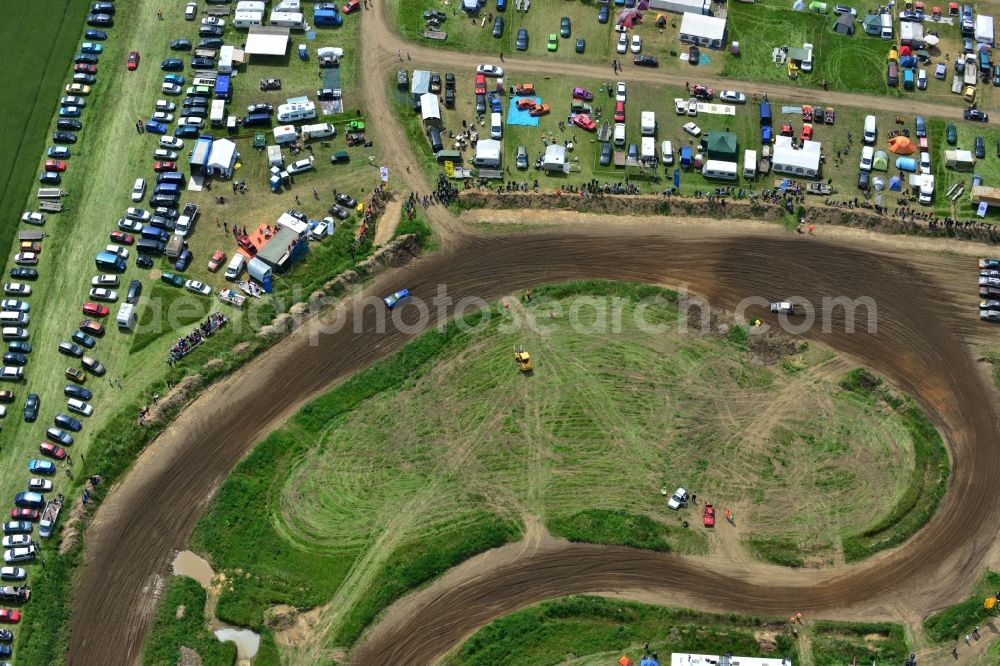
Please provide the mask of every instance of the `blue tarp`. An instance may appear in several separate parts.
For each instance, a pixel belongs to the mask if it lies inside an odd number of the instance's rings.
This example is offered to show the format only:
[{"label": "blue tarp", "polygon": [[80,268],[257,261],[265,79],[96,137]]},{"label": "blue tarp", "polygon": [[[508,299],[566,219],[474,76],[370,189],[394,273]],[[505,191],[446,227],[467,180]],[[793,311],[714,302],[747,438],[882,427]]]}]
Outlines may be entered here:
[{"label": "blue tarp", "polygon": [[[517,125],[534,127],[538,126],[540,118],[530,116],[528,109],[522,111],[517,109],[517,101],[522,98],[515,97],[510,101],[506,124],[509,125]],[[541,98],[536,96],[526,98],[534,100],[536,104],[541,104]]]}]

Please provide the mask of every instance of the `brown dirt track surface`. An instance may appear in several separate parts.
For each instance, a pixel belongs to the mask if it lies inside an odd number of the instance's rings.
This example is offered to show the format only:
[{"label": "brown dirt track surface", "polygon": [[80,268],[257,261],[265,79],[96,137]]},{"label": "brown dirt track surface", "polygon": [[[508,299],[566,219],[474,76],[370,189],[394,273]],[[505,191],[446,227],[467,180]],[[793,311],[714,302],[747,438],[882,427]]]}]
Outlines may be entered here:
[{"label": "brown dirt track surface", "polygon": [[[367,291],[381,295],[406,286],[418,296],[433,295],[442,283],[456,301],[464,295],[492,299],[532,285],[574,278],[608,278],[688,286],[722,309],[749,295],[771,298],[795,293],[816,302],[823,296],[874,296],[878,302],[878,335],[844,334],[837,321],[829,334],[815,328],[805,336],[830,346],[884,375],[919,400],[945,435],[954,468],[946,500],[928,526],[903,546],[860,565],[809,572],[752,564],[728,564],[618,548],[569,544],[548,539],[514,545],[461,566],[433,586],[398,603],[406,612],[390,611],[354,655],[353,664],[430,664],[484,623],[527,604],[566,593],[597,592],[676,599],[697,607],[749,613],[882,614],[901,607],[924,612],[958,599],[972,583],[996,537],[995,524],[981,517],[997,515],[995,485],[1000,463],[993,451],[997,437],[995,400],[965,341],[991,334],[974,320],[973,265],[967,257],[917,256],[904,260],[897,250],[878,254],[860,249],[854,237],[841,243],[790,237],[774,226],[722,230],[719,225],[626,226],[603,227],[587,224],[530,234],[507,233],[494,237],[466,235],[456,221],[439,208],[431,208],[431,218],[442,237],[442,251],[384,277]],[[358,322],[362,332],[354,333],[350,324],[310,345],[307,326],[198,398],[144,453],[104,503],[86,534],[86,561],[76,580],[68,664],[114,666],[136,663],[157,600],[153,590],[221,482],[256,442],[308,399],[403,345],[411,336],[391,327],[384,334],[375,333],[375,309],[368,307]],[[396,48],[412,50],[414,59],[467,67],[468,55],[427,50],[403,43],[385,29],[380,2],[363,16],[364,69],[378,82],[397,67]],[[381,83],[367,86],[366,110],[382,145],[407,145]],[[399,147],[393,172],[412,190],[427,191],[416,168],[403,172],[413,155]],[[575,66],[565,73],[607,77],[606,67]],[[840,94],[841,105],[869,105],[868,97]],[[958,110],[935,106],[927,115],[954,115]],[[655,73],[630,72],[626,80],[650,79]],[[516,64],[537,71],[545,65],[523,61]],[[415,318],[415,307],[402,311],[407,322]],[[923,275],[905,261],[926,267]]]}]

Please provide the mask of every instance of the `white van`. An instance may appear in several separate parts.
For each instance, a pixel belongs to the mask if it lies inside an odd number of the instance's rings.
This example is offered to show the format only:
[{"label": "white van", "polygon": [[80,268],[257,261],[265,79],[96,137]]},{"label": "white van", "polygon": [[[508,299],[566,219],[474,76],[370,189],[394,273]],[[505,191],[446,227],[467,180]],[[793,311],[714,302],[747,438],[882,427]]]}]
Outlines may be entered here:
[{"label": "white van", "polygon": [[736,180],[738,172],[737,163],[719,160],[707,160],[703,166],[702,173],[705,178],[724,180]]},{"label": "white van", "polygon": [[7,381],[20,381],[23,377],[23,368],[16,366],[4,366],[0,371],[0,379]]},{"label": "white van", "polygon": [[248,29],[252,27],[258,27],[263,25],[263,11],[247,10],[237,10],[234,16],[232,26],[237,29]]},{"label": "white van", "polygon": [[117,326],[122,329],[129,330],[133,329],[136,323],[135,305],[131,303],[122,303],[119,307],[116,317]]},{"label": "white van", "polygon": [[874,115],[865,116],[863,132],[863,142],[870,145],[874,144],[877,139],[876,119]]},{"label": "white van", "polygon": [[274,26],[283,27],[287,27],[297,29],[304,29],[305,25],[303,13],[271,11],[270,20],[270,24]]},{"label": "white van", "polygon": [[655,138],[648,136],[646,136],[641,138],[640,151],[640,155],[643,160],[647,162],[655,162],[656,157],[655,154]]},{"label": "white van", "polygon": [[664,165],[669,165],[674,163],[674,157],[671,141],[663,141],[661,145],[661,160]]},{"label": "white van", "polygon": [[331,123],[320,123],[322,124],[303,125],[301,128],[301,132],[303,139],[311,139],[324,138],[336,135],[336,129]]},{"label": "white van", "polygon": [[27,329],[16,327],[3,327],[0,331],[0,336],[4,340],[26,340],[29,336]]},{"label": "white van", "polygon": [[614,128],[613,141],[614,145],[618,147],[624,147],[626,139],[625,130],[625,123],[616,123]]},{"label": "white van", "polygon": [[286,123],[316,118],[315,103],[311,101],[301,103],[287,104],[279,105],[277,119],[279,122]]},{"label": "white van", "polygon": [[861,158],[859,167],[861,171],[871,171],[873,166],[874,150],[873,146],[862,146]]},{"label": "white van", "polygon": [[893,22],[891,14],[886,13],[881,15],[881,38],[885,40],[891,40],[893,37]]},{"label": "white van", "polygon": [[499,140],[502,138],[502,117],[500,113],[495,112],[491,114],[490,127],[492,139]]},{"label": "white van", "polygon": [[6,326],[15,325],[23,326],[28,324],[30,320],[28,313],[9,311],[4,311],[0,313],[0,325]]},{"label": "white van", "polygon": [[288,143],[295,141],[298,137],[298,134],[294,126],[290,125],[281,125],[273,129],[273,133],[274,139],[277,144]]},{"label": "white van", "polygon": [[655,112],[649,111],[641,111],[641,132],[642,136],[654,136],[656,129]]},{"label": "white van", "polygon": [[233,257],[226,269],[224,276],[227,280],[234,281],[238,278],[245,268],[245,257],[241,254],[237,253]]},{"label": "white van", "polygon": [[757,156],[757,151],[748,149],[744,151],[743,178],[753,178],[756,176]]}]

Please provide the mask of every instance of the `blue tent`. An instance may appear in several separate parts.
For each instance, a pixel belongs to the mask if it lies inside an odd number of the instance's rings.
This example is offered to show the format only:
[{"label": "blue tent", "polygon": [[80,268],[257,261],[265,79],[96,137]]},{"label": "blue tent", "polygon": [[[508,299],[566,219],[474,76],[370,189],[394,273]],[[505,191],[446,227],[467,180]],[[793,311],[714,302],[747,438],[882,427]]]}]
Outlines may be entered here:
[{"label": "blue tent", "polygon": [[640,666],[659,666],[659,662],[651,657],[645,657],[640,661]]},{"label": "blue tent", "polygon": [[679,151],[680,157],[680,163],[682,167],[690,167],[692,160],[692,155],[691,148],[687,146],[683,146]]},{"label": "blue tent", "polygon": [[899,192],[902,188],[902,180],[897,176],[893,176],[889,181],[889,190]]}]

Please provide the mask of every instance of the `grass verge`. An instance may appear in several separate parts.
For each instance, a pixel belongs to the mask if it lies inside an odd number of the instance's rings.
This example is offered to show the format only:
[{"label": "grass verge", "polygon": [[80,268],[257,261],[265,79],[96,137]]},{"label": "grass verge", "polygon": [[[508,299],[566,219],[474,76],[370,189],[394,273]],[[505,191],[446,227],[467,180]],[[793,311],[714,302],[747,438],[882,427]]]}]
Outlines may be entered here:
[{"label": "grass verge", "polygon": [[205,628],[204,610],[206,599],[206,592],[196,580],[185,576],[176,576],[171,579],[167,585],[152,625],[149,638],[144,647],[143,663],[149,666],[156,666],[181,663],[181,646],[195,650],[204,664],[233,664],[236,659],[236,646],[230,642],[221,642]]},{"label": "grass verge", "polygon": [[792,539],[783,537],[768,538],[756,537],[748,540],[748,544],[757,557],[764,561],[784,566],[795,567],[801,567],[805,565],[805,556],[800,550],[799,543]]},{"label": "grass verge", "polygon": [[812,663],[816,666],[841,666],[856,658],[858,664],[876,663],[887,664],[902,664],[907,658],[909,651],[902,626],[888,623],[846,623],[818,621],[811,628]]},{"label": "grass verge", "polygon": [[988,570],[977,584],[971,597],[931,615],[923,623],[925,634],[933,642],[958,641],[960,637],[968,633],[975,627],[985,623],[986,618],[996,616],[984,609],[984,599],[995,595],[1000,588],[1000,574]]},{"label": "grass verge", "polygon": [[546,520],[546,526],[553,535],[564,537],[570,541],[624,546],[666,552],[677,551],[685,552],[704,551],[706,545],[703,537],[688,529],[667,526],[646,516],[620,510],[609,510],[589,509],[569,515],[553,517]]},{"label": "grass verge", "polygon": [[[648,640],[651,650],[658,651],[662,663],[673,652],[718,654],[724,645],[726,651],[746,656],[787,656],[798,662],[797,645],[783,632],[786,622],[738,615],[721,615],[661,607],[600,597],[581,596],[560,598],[521,610],[499,619],[479,630],[443,662],[448,666],[511,666],[559,663],[592,654],[606,654],[608,659],[597,663],[612,663],[621,655],[629,656],[637,664],[642,655],[641,645]],[[764,651],[756,636],[759,631],[773,635],[774,649]]]},{"label": "grass verge", "polygon": [[913,442],[915,463],[909,484],[892,511],[876,524],[858,533],[844,536],[843,541],[844,556],[847,561],[856,561],[901,543],[918,531],[933,515],[945,493],[950,466],[940,434],[930,420],[912,400],[891,395],[881,380],[861,368],[851,372],[842,382],[842,387],[867,402],[881,402],[890,406],[900,417]]}]

